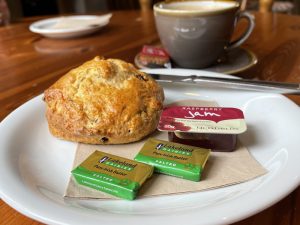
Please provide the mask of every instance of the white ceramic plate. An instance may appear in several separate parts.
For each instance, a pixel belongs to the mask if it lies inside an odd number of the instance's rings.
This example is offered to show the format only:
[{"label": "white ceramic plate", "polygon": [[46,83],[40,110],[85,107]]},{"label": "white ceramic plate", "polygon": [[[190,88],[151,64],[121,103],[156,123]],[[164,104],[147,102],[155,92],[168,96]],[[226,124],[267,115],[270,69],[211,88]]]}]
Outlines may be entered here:
[{"label": "white ceramic plate", "polygon": [[90,34],[95,32],[99,30],[103,27],[108,24],[112,14],[108,14],[100,16],[90,15],[72,16],[58,17],[47,19],[42,20],[32,23],[29,28],[32,32],[41,34],[41,35],[52,38],[71,38],[78,37]]},{"label": "white ceramic plate", "polygon": [[[126,225],[139,224],[147,225],[160,224],[168,225],[197,224],[228,224],[252,215],[279,201],[299,185],[300,157],[299,151],[300,141],[300,108],[282,95],[218,89],[199,88],[193,85],[183,85],[165,84],[166,103],[182,99],[188,99],[193,98],[205,100],[216,100],[221,106],[236,107],[240,108],[244,111],[249,130],[239,138],[248,147],[252,154],[269,172],[265,175],[249,182],[218,189],[194,193],[138,199],[134,201],[118,200],[69,200],[62,197],[66,186],[72,165],[76,144],[56,139],[49,134],[44,113],[44,104],[41,96],[36,97],[13,112],[0,124],[0,168],[1,172],[0,187],[0,195],[4,201],[20,212],[28,216],[47,224],[122,224]],[[155,70],[159,72],[187,75],[191,73],[208,76],[227,76],[209,72],[186,70]]]}]

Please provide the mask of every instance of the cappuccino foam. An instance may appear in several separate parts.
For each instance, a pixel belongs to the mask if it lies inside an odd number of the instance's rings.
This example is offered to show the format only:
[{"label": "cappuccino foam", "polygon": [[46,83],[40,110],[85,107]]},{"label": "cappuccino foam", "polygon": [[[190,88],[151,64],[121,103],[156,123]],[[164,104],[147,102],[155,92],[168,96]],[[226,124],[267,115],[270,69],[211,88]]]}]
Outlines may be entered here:
[{"label": "cappuccino foam", "polygon": [[220,10],[233,8],[237,7],[238,3],[231,1],[233,2],[219,1],[183,1],[185,2],[180,2],[162,3],[160,6],[161,9],[164,9],[173,11],[178,11],[197,12],[205,12],[218,11]]}]

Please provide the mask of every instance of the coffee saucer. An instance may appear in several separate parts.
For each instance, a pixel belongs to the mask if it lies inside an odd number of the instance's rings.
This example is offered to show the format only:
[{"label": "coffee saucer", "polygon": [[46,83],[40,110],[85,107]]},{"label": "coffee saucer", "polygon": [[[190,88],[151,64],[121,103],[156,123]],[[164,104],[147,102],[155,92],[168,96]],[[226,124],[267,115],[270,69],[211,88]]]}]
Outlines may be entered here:
[{"label": "coffee saucer", "polygon": [[[257,63],[257,58],[255,54],[250,50],[245,48],[236,48],[227,52],[227,54],[221,59],[210,67],[204,68],[202,70],[221,73],[230,74],[235,74],[246,70],[253,66]],[[140,53],[138,53],[135,57],[134,61],[136,66],[141,69],[153,68],[143,64],[140,59]],[[178,66],[169,64],[168,68],[179,68]]]}]

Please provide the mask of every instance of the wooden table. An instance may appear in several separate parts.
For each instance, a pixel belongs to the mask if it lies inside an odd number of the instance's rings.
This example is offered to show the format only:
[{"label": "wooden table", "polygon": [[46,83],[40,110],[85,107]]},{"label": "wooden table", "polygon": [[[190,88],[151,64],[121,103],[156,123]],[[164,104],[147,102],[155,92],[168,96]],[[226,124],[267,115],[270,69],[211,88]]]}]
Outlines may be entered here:
[{"label": "wooden table", "polygon": [[[28,29],[29,24],[39,18],[32,18],[10,26],[0,28],[0,120],[26,101],[39,94],[68,70],[97,55],[118,58],[131,62],[144,44],[153,44],[159,41],[155,29],[152,12],[147,11],[123,11],[115,12],[109,25],[97,34],[88,37],[71,40],[51,40],[32,33]],[[258,58],[258,63],[250,69],[239,74],[240,77],[251,78],[255,77],[265,80],[300,82],[300,17],[287,15],[254,13],[256,18],[256,26],[254,32],[244,46],[254,51]],[[300,224],[300,186],[298,188],[278,203],[263,211],[242,221],[235,223],[237,225],[264,224],[281,225],[295,225]],[[0,224],[41,224],[22,215],[0,200]],[[300,104],[300,97],[288,96],[298,104]],[[241,23],[235,35],[242,31],[245,24]]]}]

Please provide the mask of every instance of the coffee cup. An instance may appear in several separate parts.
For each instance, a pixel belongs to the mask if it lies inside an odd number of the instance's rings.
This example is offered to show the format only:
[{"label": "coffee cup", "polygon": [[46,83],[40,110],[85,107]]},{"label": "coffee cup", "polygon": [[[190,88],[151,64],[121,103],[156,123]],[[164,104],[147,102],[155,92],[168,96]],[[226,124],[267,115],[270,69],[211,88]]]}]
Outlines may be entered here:
[{"label": "coffee cup", "polygon": [[[172,59],[179,67],[195,69],[205,68],[216,62],[227,51],[240,46],[249,36],[253,30],[255,24],[253,15],[245,11],[240,11],[240,6],[238,2],[225,0],[215,0],[211,1],[205,0],[191,0],[189,1],[167,1],[157,3],[153,6],[156,26],[161,42],[163,46],[169,54]],[[245,18],[248,22],[248,26],[244,33],[236,40],[231,42],[231,38],[236,25],[239,20]]]}]

